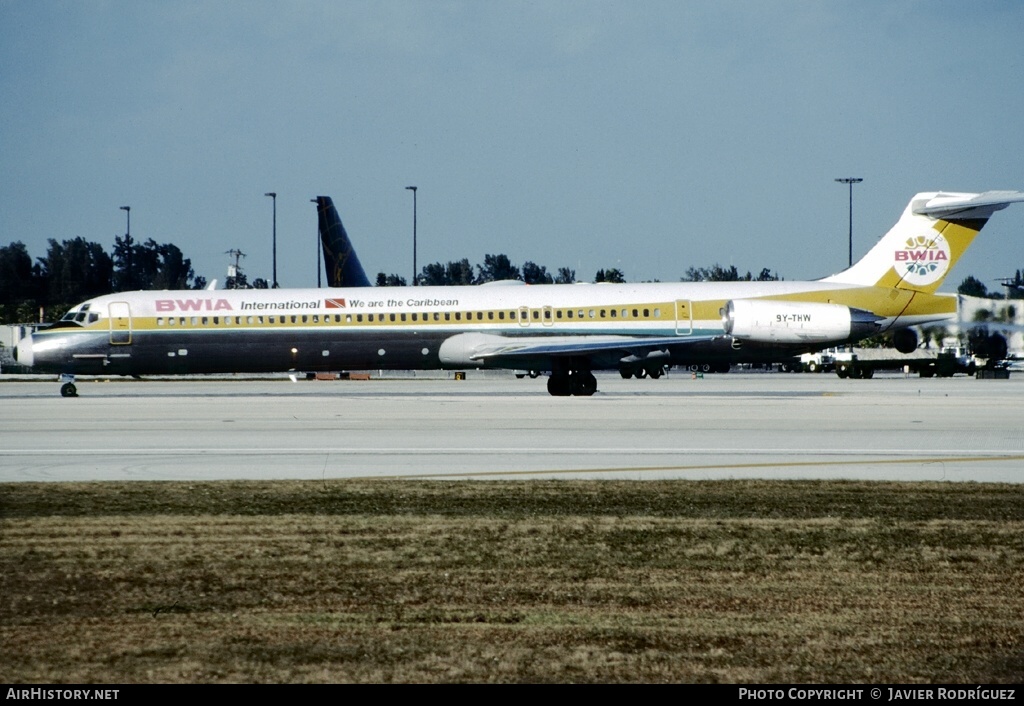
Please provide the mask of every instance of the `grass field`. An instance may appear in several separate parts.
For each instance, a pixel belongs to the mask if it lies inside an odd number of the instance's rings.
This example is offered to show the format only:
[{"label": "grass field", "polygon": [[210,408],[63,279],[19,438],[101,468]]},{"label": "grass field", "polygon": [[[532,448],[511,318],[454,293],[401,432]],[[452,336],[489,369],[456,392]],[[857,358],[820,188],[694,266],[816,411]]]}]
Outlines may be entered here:
[{"label": "grass field", "polygon": [[567,482],[330,482],[0,484],[0,682],[108,683],[192,682],[921,682],[983,683],[1024,681],[1024,485],[765,481]]}]

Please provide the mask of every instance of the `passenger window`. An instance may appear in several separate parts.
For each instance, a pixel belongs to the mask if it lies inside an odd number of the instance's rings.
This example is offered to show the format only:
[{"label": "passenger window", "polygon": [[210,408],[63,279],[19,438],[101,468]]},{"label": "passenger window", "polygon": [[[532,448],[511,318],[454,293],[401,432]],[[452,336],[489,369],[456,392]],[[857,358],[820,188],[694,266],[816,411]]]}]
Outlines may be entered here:
[{"label": "passenger window", "polygon": [[643,311],[643,314],[644,318],[648,318],[649,316],[649,309],[645,308]]},{"label": "passenger window", "polygon": [[208,317],[202,317],[202,325],[206,326],[207,324],[208,326]]},{"label": "passenger window", "polygon": [[617,311],[613,309],[611,311],[610,309],[610,314],[611,318],[616,318],[617,316]]},{"label": "passenger window", "polygon": [[400,316],[401,321],[406,321],[406,317],[407,318],[405,313],[402,313]]},{"label": "passenger window", "polygon": [[363,315],[358,313],[356,319],[358,323],[361,323],[363,320]]},{"label": "passenger window", "polygon": [[595,319],[595,311],[594,309],[590,309],[589,312],[589,318],[593,319],[594,317]]},{"label": "passenger window", "polygon": [[503,311],[499,311],[498,314],[499,320],[504,320],[505,318],[505,312]]},{"label": "passenger window", "polygon": [[494,313],[493,311],[489,311],[488,314],[488,318],[489,320],[493,320],[494,318]]},{"label": "passenger window", "polygon": [[247,318],[246,316],[246,324],[251,325],[253,324],[253,318],[252,316],[248,316]]},{"label": "passenger window", "polygon": [[158,327],[159,326],[164,326],[164,321],[163,317],[157,317],[156,322]]},{"label": "passenger window", "polygon": [[660,318],[660,308],[655,308],[654,311],[654,317],[656,318]]}]

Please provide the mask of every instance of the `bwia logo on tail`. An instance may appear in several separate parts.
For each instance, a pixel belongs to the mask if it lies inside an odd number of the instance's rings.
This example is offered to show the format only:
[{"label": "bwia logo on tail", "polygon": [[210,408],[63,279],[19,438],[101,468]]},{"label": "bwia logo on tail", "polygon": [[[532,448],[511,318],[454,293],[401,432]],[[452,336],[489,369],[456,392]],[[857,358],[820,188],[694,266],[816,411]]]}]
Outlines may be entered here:
[{"label": "bwia logo on tail", "polygon": [[991,191],[983,193],[922,192],[914,196],[895,225],[862,259],[846,270],[822,281],[909,290],[933,294],[995,211],[1002,210],[1012,203],[1024,201],[1024,193],[1015,191]]}]

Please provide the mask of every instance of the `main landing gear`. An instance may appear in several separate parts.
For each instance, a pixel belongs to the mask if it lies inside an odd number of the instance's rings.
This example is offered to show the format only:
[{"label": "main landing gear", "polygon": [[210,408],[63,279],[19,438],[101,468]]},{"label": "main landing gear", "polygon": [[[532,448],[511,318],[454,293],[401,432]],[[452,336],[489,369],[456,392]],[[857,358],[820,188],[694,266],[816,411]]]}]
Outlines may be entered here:
[{"label": "main landing gear", "polygon": [[556,396],[592,396],[597,390],[597,380],[590,370],[588,361],[584,359],[571,358],[566,361],[555,361],[552,371],[547,384],[549,394]]}]

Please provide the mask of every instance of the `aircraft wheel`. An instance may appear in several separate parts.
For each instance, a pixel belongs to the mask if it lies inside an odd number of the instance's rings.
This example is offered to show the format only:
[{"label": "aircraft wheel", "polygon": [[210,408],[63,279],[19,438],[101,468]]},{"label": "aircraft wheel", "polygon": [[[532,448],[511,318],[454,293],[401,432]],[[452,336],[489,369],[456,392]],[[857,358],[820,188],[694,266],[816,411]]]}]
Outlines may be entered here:
[{"label": "aircraft wheel", "polygon": [[595,376],[589,373],[582,373],[575,382],[573,393],[578,396],[592,396],[596,391],[597,382]]},{"label": "aircraft wheel", "polygon": [[60,387],[60,392],[63,397],[77,397],[77,390],[76,386],[72,383],[66,383]]},{"label": "aircraft wheel", "polygon": [[551,375],[548,380],[547,385],[549,394],[553,396],[567,396],[571,394],[570,379],[568,375]]},{"label": "aircraft wheel", "polygon": [[873,379],[874,370],[873,368],[867,368],[862,370],[862,379]]},{"label": "aircraft wheel", "polygon": [[705,363],[700,366],[700,371],[703,373],[709,373],[712,371],[712,367],[709,363]]},{"label": "aircraft wheel", "polygon": [[653,379],[657,379],[662,376],[664,371],[663,368],[659,366],[660,367],[655,367],[648,370],[648,375]]},{"label": "aircraft wheel", "polygon": [[633,375],[633,371],[626,369],[620,369],[620,376],[624,379],[630,379]]},{"label": "aircraft wheel", "polygon": [[648,372],[645,368],[641,368],[635,371],[635,375],[637,379],[642,379],[647,377]]},{"label": "aircraft wheel", "polygon": [[535,379],[539,377],[540,376],[540,372],[536,370],[530,370],[528,374],[531,379]]}]

